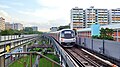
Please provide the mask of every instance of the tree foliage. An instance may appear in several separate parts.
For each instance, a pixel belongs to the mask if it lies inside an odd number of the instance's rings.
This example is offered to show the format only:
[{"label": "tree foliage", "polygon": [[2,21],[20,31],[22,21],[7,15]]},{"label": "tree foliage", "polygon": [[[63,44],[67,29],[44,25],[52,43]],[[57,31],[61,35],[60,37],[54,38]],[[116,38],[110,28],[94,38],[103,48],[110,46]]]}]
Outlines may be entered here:
[{"label": "tree foliage", "polygon": [[34,30],[30,27],[26,27],[22,30],[24,31],[20,31],[24,34],[41,34],[43,32],[36,31],[32,31]]},{"label": "tree foliage", "polygon": [[30,31],[29,32],[34,30],[30,27],[26,27],[22,30],[26,31]]},{"label": "tree foliage", "polygon": [[100,32],[100,36],[92,36],[92,38],[103,39],[109,40],[113,40],[112,33],[113,35],[113,29],[105,28],[106,29],[102,28],[101,28]]},{"label": "tree foliage", "polygon": [[11,29],[9,30],[1,30],[0,35],[15,35],[28,34],[42,34],[42,32],[30,30],[15,30]]},{"label": "tree foliage", "polygon": [[66,29],[69,29],[71,27],[68,25],[64,25],[66,26],[60,26],[59,25],[58,30]]},{"label": "tree foliage", "polygon": [[10,29],[11,30],[1,30],[0,34],[3,35],[14,35],[14,30]]}]

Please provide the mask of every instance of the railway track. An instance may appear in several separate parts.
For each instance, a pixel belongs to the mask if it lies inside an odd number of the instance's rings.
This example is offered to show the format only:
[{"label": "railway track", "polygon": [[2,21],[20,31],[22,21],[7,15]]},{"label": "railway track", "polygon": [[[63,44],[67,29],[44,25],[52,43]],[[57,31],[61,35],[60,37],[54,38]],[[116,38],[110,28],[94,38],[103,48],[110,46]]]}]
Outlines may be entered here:
[{"label": "railway track", "polygon": [[73,48],[64,48],[67,53],[71,56],[80,67],[117,67],[117,66],[113,64],[108,61],[102,59],[94,55],[93,55],[87,51],[81,48],[71,47]]}]

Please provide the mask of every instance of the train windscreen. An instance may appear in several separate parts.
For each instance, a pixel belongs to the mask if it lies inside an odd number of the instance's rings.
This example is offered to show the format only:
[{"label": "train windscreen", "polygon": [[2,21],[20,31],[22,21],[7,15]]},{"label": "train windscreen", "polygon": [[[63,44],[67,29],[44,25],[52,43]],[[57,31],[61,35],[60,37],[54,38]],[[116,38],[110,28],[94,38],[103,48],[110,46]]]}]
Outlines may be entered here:
[{"label": "train windscreen", "polygon": [[65,30],[61,32],[61,37],[64,38],[74,38],[75,34],[74,31],[70,30]]}]

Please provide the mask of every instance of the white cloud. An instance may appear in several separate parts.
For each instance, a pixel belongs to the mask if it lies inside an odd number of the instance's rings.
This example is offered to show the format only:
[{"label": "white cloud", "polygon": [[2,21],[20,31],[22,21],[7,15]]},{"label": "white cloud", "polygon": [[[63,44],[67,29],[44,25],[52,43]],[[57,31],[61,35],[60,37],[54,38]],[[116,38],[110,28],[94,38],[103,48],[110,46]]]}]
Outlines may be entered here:
[{"label": "white cloud", "polygon": [[[40,6],[44,6],[45,7],[41,9],[41,7],[38,8],[34,10],[30,11],[31,10],[26,11],[22,10],[24,11],[20,10],[22,11],[19,10],[18,12],[23,16],[21,17],[17,16],[22,20],[25,20],[22,23],[26,26],[30,26],[35,25],[39,26],[40,30],[45,30],[43,31],[47,30],[45,31],[49,30],[50,27],[55,26],[65,25],[70,23],[70,9],[76,7],[77,5],[77,7],[85,9],[90,7],[91,6],[95,6],[95,8],[105,8],[110,9],[115,8],[119,8],[120,4],[119,5],[120,1],[119,0],[115,1],[116,0],[36,0]],[[14,3],[14,5],[17,5],[24,6],[24,4],[17,2],[19,3]],[[34,5],[36,4],[32,4],[30,5]],[[19,21],[19,19],[16,20]],[[3,12],[4,14],[4,11]]]},{"label": "white cloud", "polygon": [[63,10],[57,9],[53,9],[46,8],[42,9],[38,9],[33,12],[19,11],[19,13],[25,14],[31,16],[40,17],[44,18],[48,20],[57,19],[63,17],[67,16],[66,15],[66,12]]},{"label": "white cloud", "polygon": [[74,6],[76,5],[78,1],[76,0],[37,0],[38,3],[44,6],[55,7],[59,8],[64,7],[65,7],[65,8],[69,6],[69,7]]},{"label": "white cloud", "polygon": [[[63,19],[67,20],[68,21],[65,21],[69,23],[70,21],[70,9],[76,6],[81,7],[79,8],[84,8],[85,9],[90,7],[91,6],[95,6],[95,8],[106,8],[104,7],[108,8],[112,8],[109,6],[113,3],[115,3],[118,5],[120,4],[117,2],[107,0],[103,1],[105,0],[101,1],[103,0],[37,0],[37,1],[40,5],[48,7],[49,8],[45,8],[41,9],[39,8],[35,10],[33,11],[35,12],[32,12],[20,11],[20,13],[34,16],[39,17],[41,17],[47,20],[44,21],[51,20],[55,20],[60,18]],[[113,6],[112,5],[113,9],[115,4]]]},{"label": "white cloud", "polygon": [[3,10],[0,10],[0,16],[4,18],[5,18],[6,21],[11,21],[11,17],[12,16],[8,15],[8,13]]},{"label": "white cloud", "polygon": [[[34,17],[34,20],[30,20],[30,19],[29,17],[25,25],[29,26],[33,25],[37,25],[39,28],[39,30],[46,31],[47,31],[51,28],[49,27],[56,26],[57,26],[69,24],[69,19],[69,14],[67,13],[63,11],[58,9],[59,10],[49,9],[44,9],[40,10],[36,10],[35,12],[25,12],[19,11],[19,12],[28,16],[30,16]],[[67,14],[68,14],[67,16],[66,14]]]},{"label": "white cloud", "polygon": [[6,11],[2,10],[0,10],[0,17],[6,18],[5,19],[5,21],[8,22],[22,22],[16,17],[11,17]]},{"label": "white cloud", "polygon": [[81,7],[79,8],[84,8],[85,9],[90,7],[91,6],[95,6],[97,8],[105,8],[110,9],[115,8],[119,8],[120,4],[119,5],[120,1],[119,0],[115,1],[116,0],[37,0],[38,3],[44,6],[53,7],[55,7],[63,9],[70,9],[76,6]]},{"label": "white cloud", "polygon": [[0,8],[12,8],[10,7],[9,6],[0,4]]},{"label": "white cloud", "polygon": [[[105,8],[109,9],[112,8],[116,8],[120,6],[119,2],[118,1],[110,0],[112,1],[108,0],[37,0],[38,4],[42,5],[40,6],[44,6],[47,8],[41,8],[43,9],[39,8],[37,9],[32,12],[28,11],[19,11],[19,13],[26,15],[29,17],[33,17],[34,19],[35,20],[31,19],[33,20],[27,19],[29,20],[27,21],[33,21],[30,23],[30,22],[29,23],[30,26],[30,24],[32,25],[38,25],[40,29],[44,30],[48,30],[50,27],[55,26],[65,25],[70,23],[70,9],[71,9],[77,6],[77,7],[85,9],[90,7],[91,6],[95,6],[95,8]],[[34,21],[36,23],[32,23]],[[39,19],[36,19],[37,18]]]},{"label": "white cloud", "polygon": [[69,23],[65,23],[63,22],[67,20],[59,19],[55,19],[57,20],[53,20],[43,21],[45,20],[38,21],[34,22],[36,21],[26,22],[21,22],[26,26],[24,27],[31,26],[38,26],[40,31],[49,31],[49,30],[52,26],[56,26],[67,25]]}]

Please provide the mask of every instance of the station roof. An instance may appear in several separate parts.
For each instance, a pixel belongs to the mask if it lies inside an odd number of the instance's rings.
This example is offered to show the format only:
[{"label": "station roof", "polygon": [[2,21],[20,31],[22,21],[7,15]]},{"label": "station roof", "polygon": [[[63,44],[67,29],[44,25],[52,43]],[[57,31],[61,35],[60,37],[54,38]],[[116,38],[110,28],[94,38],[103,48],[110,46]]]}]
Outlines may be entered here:
[{"label": "station roof", "polygon": [[102,26],[99,27],[101,28],[105,28],[116,29],[120,29],[120,23],[118,24],[113,24]]},{"label": "station roof", "polygon": [[81,31],[82,32],[88,31],[91,31],[91,28],[83,28],[85,29],[80,29],[76,31],[79,32]]}]

